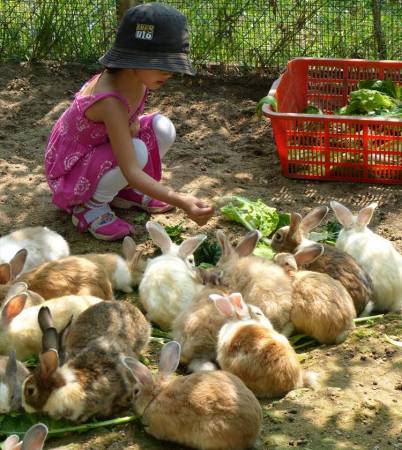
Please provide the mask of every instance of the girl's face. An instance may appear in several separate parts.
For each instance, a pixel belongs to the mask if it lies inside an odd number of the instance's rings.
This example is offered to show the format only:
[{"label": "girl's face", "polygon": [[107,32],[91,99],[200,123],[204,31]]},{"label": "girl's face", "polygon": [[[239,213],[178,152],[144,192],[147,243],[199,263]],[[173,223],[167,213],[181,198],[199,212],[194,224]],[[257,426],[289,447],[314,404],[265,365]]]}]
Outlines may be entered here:
[{"label": "girl's face", "polygon": [[164,71],[153,69],[135,69],[135,72],[138,78],[148,89],[155,90],[160,88],[168,79],[172,77],[173,73],[171,72]]}]

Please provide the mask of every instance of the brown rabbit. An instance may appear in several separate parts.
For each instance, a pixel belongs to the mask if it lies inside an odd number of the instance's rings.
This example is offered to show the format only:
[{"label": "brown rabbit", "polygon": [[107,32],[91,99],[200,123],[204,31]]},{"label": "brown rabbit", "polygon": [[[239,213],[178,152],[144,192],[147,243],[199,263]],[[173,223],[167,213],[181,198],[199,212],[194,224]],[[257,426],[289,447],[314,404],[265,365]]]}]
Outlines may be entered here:
[{"label": "brown rabbit", "polygon": [[234,293],[229,296],[214,296],[213,301],[220,314],[230,320],[220,329],[217,347],[217,359],[221,368],[237,375],[257,397],[267,397],[271,398],[283,396],[291,390],[301,387],[315,387],[316,373],[303,371],[301,367],[296,353],[285,336],[278,333],[274,330],[271,323],[256,306],[246,306],[240,293]]},{"label": "brown rabbit", "polygon": [[115,253],[99,254],[88,254],[78,255],[93,262],[106,271],[113,288],[127,293],[132,292],[133,286],[137,286],[140,284],[148,260],[143,257],[143,252],[138,250],[134,241],[131,237],[126,236],[123,241],[122,250],[124,258]]},{"label": "brown rabbit", "polygon": [[[373,286],[371,278],[367,272],[361,267],[353,257],[344,251],[331,245],[324,244],[324,253],[319,257],[307,265],[308,270],[322,273],[326,273],[335,279],[339,280],[348,291],[353,300],[356,311],[356,315],[367,314],[372,310],[373,306],[371,300],[373,292]],[[298,213],[291,213],[290,225],[283,227],[276,231],[272,238],[272,248],[277,252],[285,252],[294,253],[298,250],[313,243],[307,238],[310,231],[319,225],[328,213],[328,207],[322,206],[314,209],[303,218]]]},{"label": "brown rabbit", "polygon": [[286,335],[290,334],[287,328],[289,324],[292,292],[292,286],[289,278],[283,269],[271,261],[257,256],[251,256],[259,238],[258,231],[248,232],[235,249],[229,242],[222,230],[217,230],[217,237],[222,249],[222,254],[216,268],[222,271],[222,283],[230,288],[230,292],[241,292],[247,304],[258,306],[269,319],[276,330]]},{"label": "brown rabbit", "polygon": [[134,408],[137,414],[141,415],[145,430],[154,437],[202,450],[238,450],[252,447],[259,433],[262,420],[261,406],[251,391],[234,375],[224,371],[213,371],[201,372],[182,377],[171,377],[178,366],[180,355],[180,346],[176,341],[171,341],[163,347],[160,358],[158,375],[154,378],[148,368],[133,358],[125,358],[124,362],[132,371],[137,383],[134,390]]},{"label": "brown rabbit", "polygon": [[64,343],[67,361],[59,367],[59,353],[57,348],[60,341],[54,332],[50,317],[47,321],[49,326],[44,325],[45,320],[41,319],[41,327],[44,331],[43,338],[43,351],[40,357],[40,363],[31,376],[26,379],[23,388],[23,406],[27,412],[42,411],[55,418],[64,418],[77,422],[83,422],[94,416],[99,417],[110,417],[123,407],[127,407],[131,399],[133,379],[121,361],[123,357],[137,355],[146,344],[150,334],[150,327],[135,307],[126,302],[101,302],[99,308],[93,308],[87,315],[79,316],[66,333]]},{"label": "brown rabbit", "polygon": [[340,343],[344,341],[349,333],[354,327],[354,319],[356,314],[352,299],[348,292],[340,282],[323,273],[302,270],[297,271],[298,267],[307,264],[320,256],[323,251],[323,245],[315,243],[298,251],[295,255],[288,253],[278,253],[274,258],[275,262],[285,268],[293,282],[292,308],[290,316],[292,324],[297,331],[313,337],[318,341],[325,344]]},{"label": "brown rabbit", "polygon": [[[7,295],[9,288],[9,283],[15,278],[15,282],[23,282],[27,284],[29,289],[38,294],[46,300],[66,295],[90,295],[109,300],[113,298],[112,286],[105,269],[84,258],[75,256],[71,256],[59,260],[47,262],[32,270],[16,277],[17,269],[20,265],[14,269],[15,265],[11,265],[11,270],[4,269],[5,264],[0,265],[0,271],[3,275],[1,280],[4,286],[0,286],[0,301],[3,301]],[[3,265],[3,273],[1,270]]]}]

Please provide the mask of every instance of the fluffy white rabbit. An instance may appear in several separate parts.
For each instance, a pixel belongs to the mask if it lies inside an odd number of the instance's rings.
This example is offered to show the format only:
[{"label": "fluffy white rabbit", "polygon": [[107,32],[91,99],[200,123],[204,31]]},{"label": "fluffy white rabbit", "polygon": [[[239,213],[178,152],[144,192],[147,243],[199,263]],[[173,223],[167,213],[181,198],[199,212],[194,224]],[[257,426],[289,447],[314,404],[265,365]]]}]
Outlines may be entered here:
[{"label": "fluffy white rabbit", "polygon": [[190,258],[199,245],[206,239],[206,235],[199,235],[187,239],[178,246],[174,244],[162,226],[154,222],[148,221],[146,227],[152,240],[162,251],[162,255],[148,261],[139,289],[140,300],[147,313],[147,318],[164,330],[170,330],[173,321],[177,316],[203,288],[203,284],[199,280]]},{"label": "fluffy white rabbit", "polygon": [[22,272],[27,272],[38,266],[44,262],[69,256],[70,252],[69,246],[67,242],[61,235],[46,227],[38,226],[40,227],[27,227],[13,232],[0,238],[0,263],[9,262],[19,250],[24,248],[29,252],[23,268]]},{"label": "fluffy white rabbit", "polygon": [[331,206],[339,222],[342,224],[343,228],[340,232],[336,244],[336,246],[353,256],[361,267],[369,274],[372,279],[374,288],[373,299],[376,310],[385,312],[392,311],[400,311],[402,307],[402,255],[393,247],[392,243],[370,230],[367,226],[370,222],[375,209],[378,203],[373,203],[360,210],[357,216],[353,215],[351,211],[341,204],[335,201],[331,201]]}]

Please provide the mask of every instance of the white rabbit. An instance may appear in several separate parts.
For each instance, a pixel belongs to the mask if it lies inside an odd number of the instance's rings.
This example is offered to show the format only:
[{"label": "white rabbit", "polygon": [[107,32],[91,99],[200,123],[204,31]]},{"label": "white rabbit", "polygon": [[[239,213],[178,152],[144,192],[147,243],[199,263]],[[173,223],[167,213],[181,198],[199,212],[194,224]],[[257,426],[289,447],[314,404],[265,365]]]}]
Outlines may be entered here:
[{"label": "white rabbit", "polygon": [[19,250],[24,248],[29,252],[23,268],[22,272],[26,272],[31,270],[44,262],[69,256],[70,252],[69,246],[67,242],[61,235],[46,227],[27,227],[13,232],[0,238],[0,263],[9,262]]},{"label": "white rabbit", "polygon": [[175,317],[184,309],[203,288],[203,284],[199,280],[195,270],[188,258],[206,238],[204,234],[186,239],[180,246],[174,244],[162,226],[150,221],[145,225],[153,241],[162,251],[162,255],[148,261],[139,289],[140,300],[147,313],[148,318],[162,329],[169,330]]},{"label": "white rabbit", "polygon": [[373,284],[373,299],[376,310],[385,312],[392,311],[400,311],[402,307],[402,256],[393,246],[389,241],[370,230],[367,226],[369,224],[377,204],[373,203],[360,210],[357,216],[353,215],[350,210],[341,204],[335,201],[330,201],[331,207],[334,211],[338,221],[342,224],[343,228],[340,232],[336,243],[336,247],[340,248],[354,257],[358,263],[371,277]]},{"label": "white rabbit", "polygon": [[38,423],[29,428],[24,437],[23,441],[19,442],[19,437],[16,435],[12,435],[8,437],[4,443],[4,450],[40,450],[42,449],[48,433],[48,429],[46,425],[41,423]]},{"label": "white rabbit", "polygon": [[[40,353],[42,340],[42,334],[38,324],[38,315],[41,305],[39,305],[24,309],[29,293],[25,292],[17,295],[11,298],[6,302],[1,311],[0,340],[0,354],[8,354],[10,350],[15,349],[17,358],[23,360],[32,355]],[[70,295],[49,300],[45,303],[50,310],[54,319],[56,329],[59,331],[70,321],[71,317],[77,318],[79,314],[92,305],[102,301],[101,299],[91,296],[80,296]]]}]

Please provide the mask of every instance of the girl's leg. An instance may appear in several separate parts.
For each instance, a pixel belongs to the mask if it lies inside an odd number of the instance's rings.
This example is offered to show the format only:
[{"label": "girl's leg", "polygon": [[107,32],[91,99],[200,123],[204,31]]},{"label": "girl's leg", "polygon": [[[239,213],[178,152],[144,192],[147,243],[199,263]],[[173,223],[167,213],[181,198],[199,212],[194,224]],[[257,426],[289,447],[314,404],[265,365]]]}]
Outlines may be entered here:
[{"label": "girl's leg", "polygon": [[[152,142],[149,149],[151,161],[148,160],[148,165],[144,166],[144,170],[152,176],[159,181],[159,179],[152,171],[152,158],[156,159],[159,161],[163,158],[174,142],[176,137],[176,131],[174,125],[167,117],[160,114],[155,114],[152,119],[152,123],[148,124],[151,126],[156,139],[156,148],[152,149]],[[133,207],[138,207],[152,213],[163,212],[167,211],[173,208],[172,206],[158,200],[150,198],[142,193],[131,188],[121,190],[113,201],[112,206],[125,209]],[[151,154],[153,150],[159,152],[158,158]],[[148,172],[148,166],[151,170]]]},{"label": "girl's leg", "polygon": [[[117,217],[108,205],[120,190],[127,186],[127,182],[122,173],[119,167],[114,167],[103,175],[100,179],[95,192],[90,200],[83,205],[74,207],[72,219],[75,226],[82,231],[88,230],[96,237],[103,240],[116,240],[134,232],[132,225]],[[144,142],[138,139],[133,139],[134,146],[140,167],[144,168],[147,163],[148,157],[147,149]]]}]

